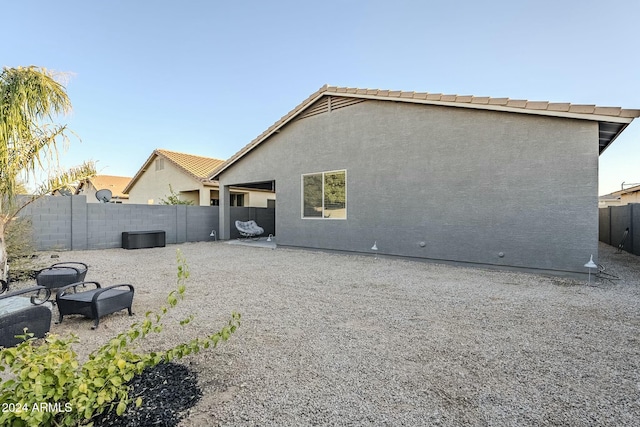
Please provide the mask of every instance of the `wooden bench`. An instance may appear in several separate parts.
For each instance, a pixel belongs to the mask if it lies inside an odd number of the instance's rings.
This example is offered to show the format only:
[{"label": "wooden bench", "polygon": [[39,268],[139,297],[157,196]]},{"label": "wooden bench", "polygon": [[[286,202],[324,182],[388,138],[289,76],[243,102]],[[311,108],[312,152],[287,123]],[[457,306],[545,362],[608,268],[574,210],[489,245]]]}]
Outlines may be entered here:
[{"label": "wooden bench", "polygon": [[162,230],[150,230],[148,231],[134,231],[122,232],[122,248],[127,249],[151,248],[154,247],[165,247],[166,243],[166,233]]}]

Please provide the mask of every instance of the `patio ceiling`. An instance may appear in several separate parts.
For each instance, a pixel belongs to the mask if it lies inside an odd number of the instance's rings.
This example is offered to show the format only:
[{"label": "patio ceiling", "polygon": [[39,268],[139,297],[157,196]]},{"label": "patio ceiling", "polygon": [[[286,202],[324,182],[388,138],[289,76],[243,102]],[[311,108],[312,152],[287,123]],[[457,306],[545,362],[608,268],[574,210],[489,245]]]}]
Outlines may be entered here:
[{"label": "patio ceiling", "polygon": [[602,121],[599,124],[599,154],[602,154],[615,139],[626,127],[629,123],[618,123]]}]

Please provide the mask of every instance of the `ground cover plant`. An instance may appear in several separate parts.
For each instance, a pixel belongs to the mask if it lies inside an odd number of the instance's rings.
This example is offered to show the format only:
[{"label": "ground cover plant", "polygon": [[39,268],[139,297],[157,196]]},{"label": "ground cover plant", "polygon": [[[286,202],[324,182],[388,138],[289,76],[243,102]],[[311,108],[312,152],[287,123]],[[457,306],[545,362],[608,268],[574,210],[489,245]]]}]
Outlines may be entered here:
[{"label": "ground cover plant", "polygon": [[[0,350],[0,372],[8,368],[14,377],[0,383],[0,426],[58,426],[93,425],[94,417],[114,411],[116,415],[121,416],[132,402],[139,408],[143,403],[143,396],[138,396],[134,403],[130,394],[130,382],[146,370],[217,345],[221,340],[225,342],[240,324],[240,314],[234,312],[226,325],[215,333],[173,346],[167,350],[140,354],[135,351],[135,343],[149,334],[162,332],[164,316],[184,298],[189,270],[185,259],[178,250],[177,286],[167,297],[167,304],[156,311],[147,311],[143,321],[132,324],[127,331],[120,333],[90,355],[88,360],[81,364],[72,346],[80,341],[77,336],[61,337],[52,333],[42,341],[31,339],[29,332],[25,332],[24,341],[15,347]],[[189,325],[193,315],[179,321],[182,326]]]}]

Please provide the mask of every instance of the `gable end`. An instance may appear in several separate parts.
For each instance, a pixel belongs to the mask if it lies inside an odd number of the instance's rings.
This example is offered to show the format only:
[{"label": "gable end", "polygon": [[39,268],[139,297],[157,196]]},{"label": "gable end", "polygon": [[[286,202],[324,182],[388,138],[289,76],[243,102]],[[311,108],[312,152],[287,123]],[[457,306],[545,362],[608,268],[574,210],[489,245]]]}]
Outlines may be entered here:
[{"label": "gable end", "polygon": [[349,97],[329,96],[324,96],[314,103],[301,113],[296,120],[299,120],[317,115],[333,111],[338,109],[347,107],[366,101],[366,99]]}]

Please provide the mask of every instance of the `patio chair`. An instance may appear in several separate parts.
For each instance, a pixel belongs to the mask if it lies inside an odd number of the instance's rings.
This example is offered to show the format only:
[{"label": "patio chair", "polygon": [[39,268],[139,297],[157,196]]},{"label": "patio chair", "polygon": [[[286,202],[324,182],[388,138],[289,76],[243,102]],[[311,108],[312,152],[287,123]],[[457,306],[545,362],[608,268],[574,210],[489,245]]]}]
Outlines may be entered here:
[{"label": "patio chair", "polygon": [[254,220],[244,221],[240,221],[235,221],[235,225],[241,236],[242,236],[248,239],[259,239],[259,236],[264,233],[264,229],[258,225]]},{"label": "patio chair", "polygon": [[[59,319],[57,323],[61,323],[64,315],[73,314],[79,314],[94,320],[94,324],[90,329],[95,329],[98,327],[100,318],[105,315],[114,313],[121,310],[127,309],[129,316],[133,315],[131,308],[134,294],[134,289],[132,285],[128,284],[120,284],[102,288],[98,282],[80,282],[65,286],[59,289],[56,298],[56,303],[59,313]],[[92,285],[96,288],[79,292],[77,287],[82,285],[84,287],[87,285]]]},{"label": "patio chair", "polygon": [[[26,327],[28,333],[33,333],[35,338],[43,338],[50,329],[51,319],[51,309],[43,305],[49,298],[51,290],[40,286],[36,286],[10,292],[0,296],[0,346],[5,347],[11,347],[20,343],[22,339],[16,337],[16,335],[23,335]],[[21,296],[32,293],[31,298]]]},{"label": "patio chair", "polygon": [[80,262],[59,262],[52,265],[39,271],[36,276],[37,285],[49,289],[56,289],[67,285],[84,281],[88,270],[87,264]]}]

